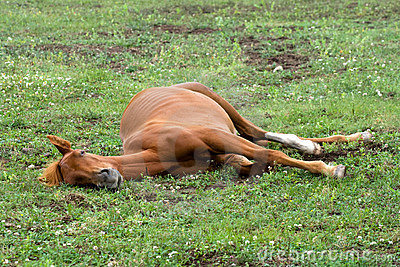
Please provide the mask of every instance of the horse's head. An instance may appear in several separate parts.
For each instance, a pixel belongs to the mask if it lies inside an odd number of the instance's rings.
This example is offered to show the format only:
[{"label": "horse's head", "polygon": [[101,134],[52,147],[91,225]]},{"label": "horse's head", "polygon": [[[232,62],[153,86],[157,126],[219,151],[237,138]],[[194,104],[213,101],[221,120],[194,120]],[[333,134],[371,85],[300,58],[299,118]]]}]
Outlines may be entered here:
[{"label": "horse's head", "polygon": [[40,181],[49,186],[58,185],[62,182],[68,183],[72,185],[95,185],[100,187],[113,188],[118,188],[123,180],[122,176],[117,169],[118,165],[116,161],[109,158],[87,153],[83,150],[72,150],[69,142],[59,137],[51,135],[46,136],[54,146],[60,151],[63,156],[61,160],[53,163],[46,169],[44,171],[43,176],[39,178]]}]

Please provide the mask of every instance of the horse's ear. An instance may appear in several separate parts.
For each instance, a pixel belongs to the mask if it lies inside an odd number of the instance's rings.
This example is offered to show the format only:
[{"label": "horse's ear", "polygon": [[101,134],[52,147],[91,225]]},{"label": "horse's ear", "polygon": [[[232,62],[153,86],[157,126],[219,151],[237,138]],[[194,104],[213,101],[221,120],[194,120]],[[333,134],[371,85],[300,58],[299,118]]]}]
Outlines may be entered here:
[{"label": "horse's ear", "polygon": [[64,155],[72,150],[70,142],[63,139],[59,137],[52,135],[47,135],[47,137],[53,145],[55,145],[58,150],[60,151],[62,155]]}]

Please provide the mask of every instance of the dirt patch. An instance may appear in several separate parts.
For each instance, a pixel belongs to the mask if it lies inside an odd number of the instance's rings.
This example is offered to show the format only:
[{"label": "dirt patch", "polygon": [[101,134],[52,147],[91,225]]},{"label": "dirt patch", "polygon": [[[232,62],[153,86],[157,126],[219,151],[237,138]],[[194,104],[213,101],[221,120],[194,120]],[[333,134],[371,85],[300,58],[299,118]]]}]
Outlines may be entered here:
[{"label": "dirt patch", "polygon": [[[331,162],[335,161],[340,157],[347,157],[351,155],[354,156],[360,153],[359,148],[348,149],[344,149],[340,148],[336,151],[333,151],[328,153],[324,152],[322,154],[318,155],[303,155],[304,160],[309,161],[316,161],[320,160],[326,162]],[[360,146],[364,146],[366,150],[366,152],[372,155],[377,155],[381,152],[384,151],[388,151],[391,150],[383,145],[385,144],[379,143],[372,143],[362,144],[361,142]]]},{"label": "dirt patch", "polygon": [[[78,207],[83,208],[87,210],[95,211],[99,208],[103,210],[105,210],[109,209],[110,204],[100,204],[95,207],[90,203],[89,203],[84,195],[74,193],[70,193],[63,198],[58,200],[50,199],[48,203],[38,205],[38,207],[43,208],[54,210],[60,212],[65,212],[66,210],[66,205],[70,205],[74,207]],[[68,215],[63,215],[65,216],[57,219],[59,221],[68,222],[74,220]],[[98,190],[98,189],[90,186],[86,187],[89,189]]]},{"label": "dirt patch", "polygon": [[[183,265],[188,266],[193,266],[193,262],[195,266],[239,266],[241,265],[236,257],[232,255],[227,257],[227,255],[217,251],[208,251],[206,252],[193,249],[193,250],[189,251],[187,260],[189,261]],[[255,264],[251,263],[247,263],[246,266],[256,266]],[[244,265],[243,262],[242,265]]]},{"label": "dirt patch", "polygon": [[69,204],[73,206],[88,208],[92,208],[92,205],[88,203],[83,195],[76,194],[72,193],[71,193],[64,197],[66,198],[59,200],[50,200],[50,203],[46,205],[40,206],[43,207],[48,207],[52,209],[60,211],[61,210],[65,210],[65,204]]},{"label": "dirt patch", "polygon": [[179,25],[155,25],[153,28],[154,31],[159,31],[172,33],[179,34],[207,34],[219,31],[219,29],[215,29],[207,27],[203,28],[201,28],[189,29],[188,27]]},{"label": "dirt patch", "polygon": [[[293,49],[295,48],[293,44],[284,43],[285,41],[291,39],[285,36],[275,37],[257,38],[253,36],[248,36],[237,41],[242,48],[247,58],[245,61],[246,64],[251,65],[257,66],[259,70],[273,70],[273,66],[282,66],[284,70],[288,70],[295,71],[301,68],[309,61],[309,57],[304,55],[299,55],[292,53]],[[270,50],[270,46],[274,47],[275,52],[284,52],[274,56],[266,56],[272,52],[266,52]]]},{"label": "dirt patch", "polygon": [[[172,204],[176,204],[180,202],[192,202],[197,200],[198,198],[196,194],[196,188],[187,187],[186,188],[182,188],[178,190],[168,190],[166,189],[162,191],[165,193],[160,196],[157,194],[152,192],[142,191],[135,193],[135,200],[143,200],[147,202],[155,202],[159,201],[165,203]],[[181,195],[177,194],[178,191]]]},{"label": "dirt patch", "polygon": [[283,67],[283,69],[297,70],[298,69],[303,65],[305,65],[309,60],[310,59],[306,56],[299,55],[293,54],[281,54],[279,55],[267,58],[267,63],[272,65],[273,64],[279,65]]},{"label": "dirt patch", "polygon": [[65,197],[65,201],[67,204],[71,204],[75,206],[82,207],[91,207],[91,205],[87,203],[85,198],[83,195],[71,193],[66,196]]},{"label": "dirt patch", "polygon": [[206,34],[216,32],[216,31],[220,31],[219,29],[215,29],[206,27],[207,28],[197,28],[189,31],[188,33],[193,34]]},{"label": "dirt patch", "polygon": [[[238,41],[239,44],[242,48],[247,58],[244,62],[249,65],[264,66],[266,61],[264,56],[263,58],[263,50],[265,50],[265,45],[261,45],[262,38],[257,38],[253,36],[248,36],[244,38],[243,38]],[[233,37],[230,41],[234,41]]]},{"label": "dirt patch", "polygon": [[[253,36],[247,36],[245,37],[240,39],[238,42],[242,47],[246,49],[250,47],[256,47],[260,46],[261,42],[262,39],[263,41],[263,38],[257,38]],[[234,39],[235,38],[231,37],[231,41],[234,41]]]},{"label": "dirt patch", "polygon": [[396,98],[394,97],[398,94],[396,92],[392,91],[386,93],[386,97],[387,99],[391,99]]},{"label": "dirt patch", "polygon": [[326,162],[331,162],[335,161],[340,157],[346,157],[350,155],[355,156],[353,155],[357,154],[358,150],[337,150],[339,151],[335,151],[328,153],[323,152],[322,154],[318,155],[305,155],[303,156],[304,160],[309,161],[316,161],[320,160]]}]

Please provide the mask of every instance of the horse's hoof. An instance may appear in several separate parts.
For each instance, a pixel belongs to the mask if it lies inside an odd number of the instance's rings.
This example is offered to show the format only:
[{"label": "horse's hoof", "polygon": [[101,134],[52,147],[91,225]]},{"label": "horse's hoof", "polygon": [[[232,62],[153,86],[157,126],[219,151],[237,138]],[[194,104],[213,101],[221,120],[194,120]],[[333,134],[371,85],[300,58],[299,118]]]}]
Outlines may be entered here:
[{"label": "horse's hoof", "polygon": [[333,176],[337,178],[343,178],[345,175],[346,171],[346,167],[343,165],[341,164],[339,165],[335,168]]},{"label": "horse's hoof", "polygon": [[372,142],[373,136],[373,135],[370,130],[369,128],[367,131],[361,133],[361,137],[364,143]]},{"label": "horse's hoof", "polygon": [[304,153],[312,155],[319,155],[322,153],[322,149],[320,145],[319,144],[309,140],[302,140],[302,145],[301,149]]},{"label": "horse's hoof", "polygon": [[314,149],[314,153],[312,154],[316,155],[320,155],[322,153],[322,149],[320,145],[317,143],[313,142],[315,148]]}]

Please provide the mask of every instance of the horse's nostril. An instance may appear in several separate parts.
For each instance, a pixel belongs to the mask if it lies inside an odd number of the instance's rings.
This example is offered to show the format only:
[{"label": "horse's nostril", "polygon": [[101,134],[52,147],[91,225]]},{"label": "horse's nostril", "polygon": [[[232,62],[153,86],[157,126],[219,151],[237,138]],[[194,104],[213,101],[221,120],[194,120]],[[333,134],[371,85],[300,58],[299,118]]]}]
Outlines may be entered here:
[{"label": "horse's nostril", "polygon": [[110,170],[108,169],[103,169],[100,171],[101,173],[110,174]]}]

